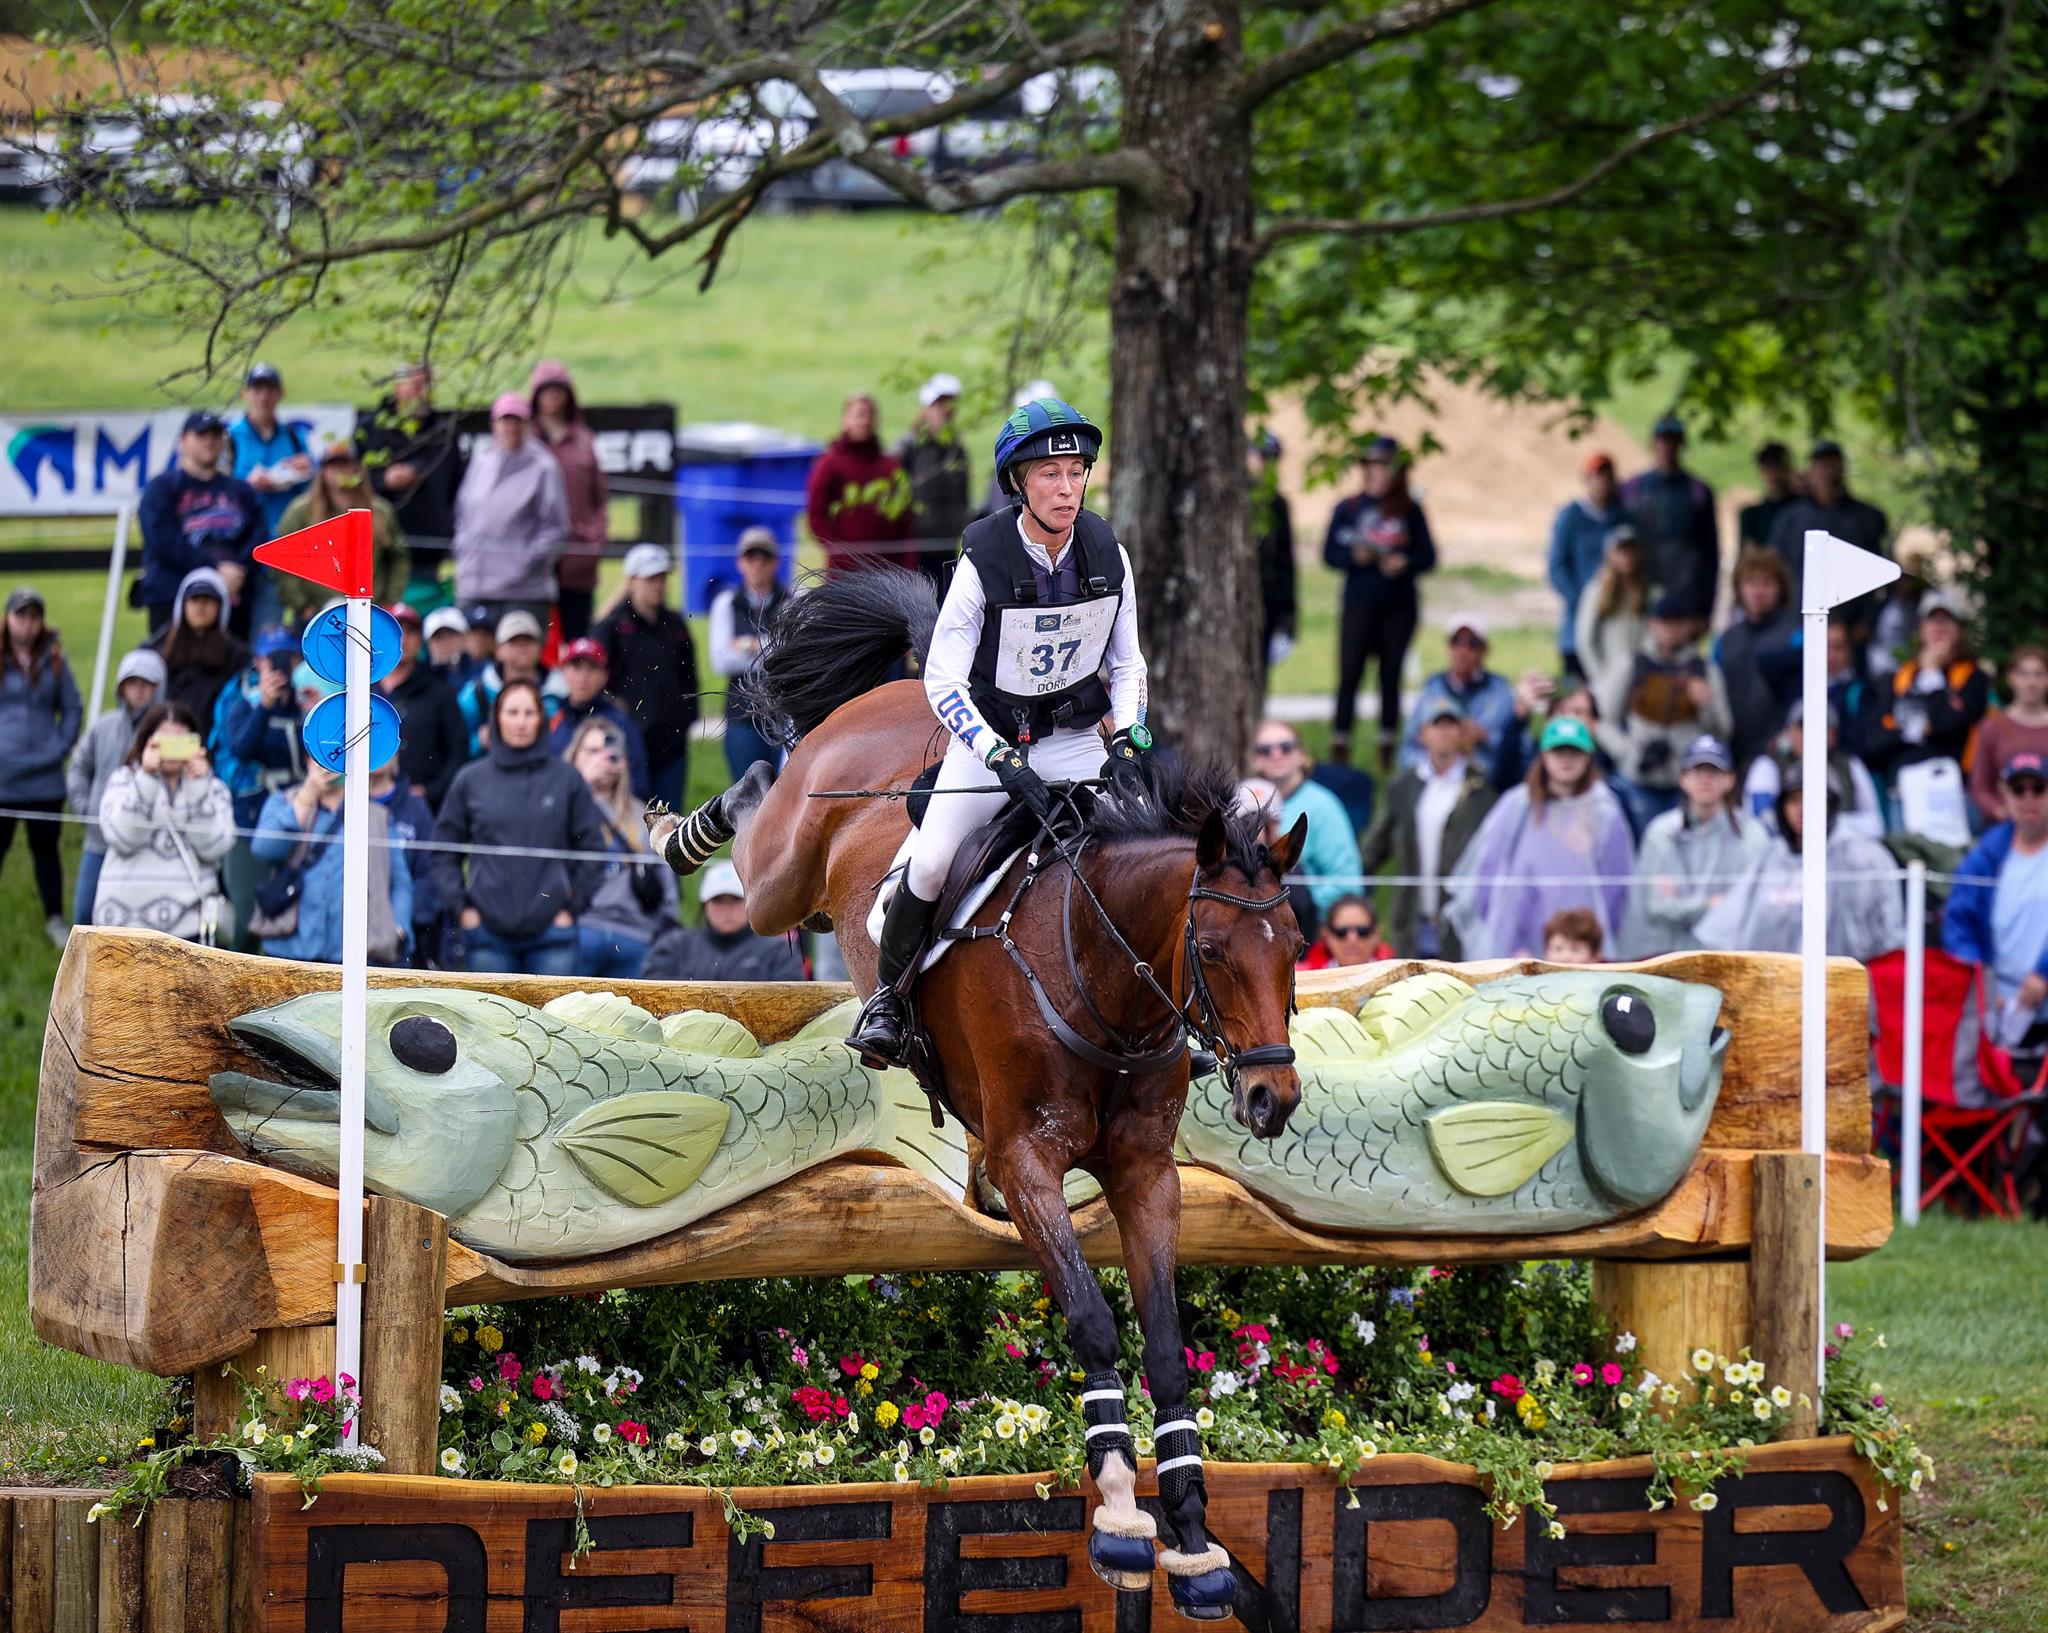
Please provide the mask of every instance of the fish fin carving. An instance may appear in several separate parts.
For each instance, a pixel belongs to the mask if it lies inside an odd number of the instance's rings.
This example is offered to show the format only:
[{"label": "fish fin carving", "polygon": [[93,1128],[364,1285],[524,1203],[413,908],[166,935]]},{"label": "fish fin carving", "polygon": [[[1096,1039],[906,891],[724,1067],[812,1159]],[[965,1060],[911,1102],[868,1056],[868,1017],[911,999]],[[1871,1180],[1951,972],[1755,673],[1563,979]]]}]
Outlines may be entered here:
[{"label": "fish fin carving", "polygon": [[1434,1029],[1442,1019],[1474,995],[1474,987],[1446,971],[1426,971],[1395,982],[1371,995],[1356,1016],[1363,1030],[1377,1042],[1373,1054],[1389,1054]]},{"label": "fish fin carving", "polygon": [[704,1010],[682,1010],[663,1017],[659,1023],[655,1041],[675,1050],[731,1058],[754,1058],[764,1053],[760,1043],[743,1024],[731,1016]]},{"label": "fish fin carving", "polygon": [[786,1041],[791,1044],[811,1042],[843,1042],[854,1026],[860,1013],[861,1006],[858,1000],[850,998],[816,1015]]},{"label": "fish fin carving", "polygon": [[573,992],[560,995],[542,1006],[542,1012],[566,1023],[597,1034],[617,1037],[661,1047],[663,1039],[659,1024],[651,1013],[619,995],[608,992]]},{"label": "fish fin carving", "polygon": [[1335,1006],[1311,1006],[1300,1011],[1290,1024],[1291,1040],[1300,1056],[1308,1059],[1356,1060],[1378,1055],[1381,1046],[1350,1012]]},{"label": "fish fin carving", "polygon": [[1431,1153],[1452,1185],[1469,1196],[1503,1196],[1519,1188],[1573,1138],[1573,1123],[1559,1112],[1540,1106],[1501,1101],[1462,1104],[1437,1112],[1425,1121]]},{"label": "fish fin carving", "polygon": [[723,1100],[681,1091],[645,1091],[622,1094],[589,1107],[564,1126],[558,1140],[587,1177],[604,1192],[634,1207],[652,1207],[678,1196],[697,1180],[722,1142],[735,1109]]}]

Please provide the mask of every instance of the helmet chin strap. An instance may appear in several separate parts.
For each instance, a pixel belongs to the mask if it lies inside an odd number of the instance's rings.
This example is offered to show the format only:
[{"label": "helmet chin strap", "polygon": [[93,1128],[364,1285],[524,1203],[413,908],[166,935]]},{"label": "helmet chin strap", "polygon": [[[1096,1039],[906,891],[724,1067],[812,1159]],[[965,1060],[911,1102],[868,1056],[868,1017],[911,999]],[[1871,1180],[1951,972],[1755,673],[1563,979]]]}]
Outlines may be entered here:
[{"label": "helmet chin strap", "polygon": [[[1045,533],[1057,536],[1064,532],[1071,536],[1074,524],[1062,530],[1045,521],[1031,506],[1022,483],[1018,482],[1011,490],[1017,504]],[[1082,503],[1077,506],[1077,512],[1085,503],[1089,476],[1084,474],[1080,498]],[[1092,475],[1092,464],[1088,472]]]}]

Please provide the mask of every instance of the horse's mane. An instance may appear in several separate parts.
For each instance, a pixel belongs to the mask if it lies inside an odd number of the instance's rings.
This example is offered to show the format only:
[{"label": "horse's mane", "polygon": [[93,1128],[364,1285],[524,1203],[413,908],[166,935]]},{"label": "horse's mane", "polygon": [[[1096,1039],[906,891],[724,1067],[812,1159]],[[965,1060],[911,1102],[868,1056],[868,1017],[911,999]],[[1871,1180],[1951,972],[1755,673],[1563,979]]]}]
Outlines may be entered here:
[{"label": "horse's mane", "polygon": [[1087,827],[1090,837],[1102,843],[1198,835],[1212,812],[1222,813],[1226,842],[1226,861],[1254,880],[1271,862],[1262,840],[1262,827],[1258,814],[1238,809],[1238,777],[1224,764],[1154,754],[1137,767],[1119,767],[1112,788],[1096,801]]}]

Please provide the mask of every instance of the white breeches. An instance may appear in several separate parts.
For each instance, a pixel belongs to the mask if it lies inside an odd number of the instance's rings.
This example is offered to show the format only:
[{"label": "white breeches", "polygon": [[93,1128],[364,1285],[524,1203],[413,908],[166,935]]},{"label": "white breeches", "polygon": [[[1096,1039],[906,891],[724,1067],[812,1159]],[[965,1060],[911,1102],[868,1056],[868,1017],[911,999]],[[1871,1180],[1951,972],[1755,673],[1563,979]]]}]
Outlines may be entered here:
[{"label": "white breeches", "polygon": [[[1006,800],[994,772],[956,738],[950,742],[907,865],[906,877],[913,894],[928,902],[937,899],[958,848],[970,833],[997,815]],[[1058,729],[1031,747],[1028,756],[1032,769],[1047,782],[1092,779],[1099,774],[1107,753],[1102,739],[1091,723],[1089,729]],[[947,793],[954,788],[988,789],[985,795]]]}]

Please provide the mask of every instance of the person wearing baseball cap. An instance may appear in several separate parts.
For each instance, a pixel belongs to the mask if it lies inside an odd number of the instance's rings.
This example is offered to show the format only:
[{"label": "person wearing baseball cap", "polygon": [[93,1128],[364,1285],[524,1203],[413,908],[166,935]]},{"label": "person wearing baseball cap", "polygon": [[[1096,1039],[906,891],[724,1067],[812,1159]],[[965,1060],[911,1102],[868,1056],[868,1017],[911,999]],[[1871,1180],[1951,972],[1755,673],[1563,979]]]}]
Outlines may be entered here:
[{"label": "person wearing baseball cap", "polygon": [[586,636],[569,643],[560,654],[558,671],[566,685],[566,695],[547,698],[551,750],[560,756],[567,751],[579,728],[592,719],[604,721],[617,729],[624,742],[633,797],[642,803],[654,797],[644,736],[633,716],[619,701],[605,693],[609,677],[609,656],[601,640]]},{"label": "person wearing baseball cap", "polygon": [[491,405],[492,437],[474,448],[456,500],[453,545],[457,598],[484,602],[495,621],[514,609],[529,613],[544,627],[554,610],[557,565],[569,541],[570,515],[561,466],[552,452],[532,435],[532,408],[520,392],[504,392]]},{"label": "person wearing baseball cap", "polygon": [[1590,910],[1610,944],[1626,919],[1634,847],[1627,815],[1602,774],[1594,734],[1584,719],[1553,712],[1537,737],[1537,755],[1525,780],[1503,793],[1471,841],[1449,886],[1446,910],[1465,959],[1542,955],[1545,926],[1554,914],[1571,909]]},{"label": "person wearing baseball cap", "polygon": [[1360,459],[1362,491],[1341,500],[1332,513],[1324,543],[1324,561],[1344,575],[1339,647],[1339,675],[1328,758],[1337,763],[1350,764],[1358,690],[1369,662],[1377,666],[1379,763],[1384,772],[1391,764],[1401,736],[1401,687],[1405,658],[1419,619],[1418,577],[1436,566],[1436,549],[1424,511],[1409,489],[1408,462],[1397,440],[1380,434],[1367,442]]},{"label": "person wearing baseball cap", "polygon": [[306,491],[315,469],[305,432],[279,417],[279,410],[284,391],[282,375],[274,365],[258,361],[247,370],[242,390],[243,410],[227,427],[229,467],[258,493],[269,537],[289,531],[281,521],[291,501]]},{"label": "person wearing baseball cap", "polygon": [[1565,604],[1557,644],[1563,670],[1570,676],[1583,676],[1578,647],[1577,627],[1580,602],[1606,562],[1609,535],[1627,521],[1613,457],[1596,449],[1585,454],[1580,466],[1582,492],[1559,510],[1553,522],[1548,559],[1548,577]]},{"label": "person wearing baseball cap", "polygon": [[1758,449],[1754,461],[1762,496],[1758,501],[1742,507],[1738,514],[1738,551],[1770,547],[1777,518],[1801,495],[1787,446],[1781,441],[1771,440]]},{"label": "person wearing baseball cap", "polygon": [[[1773,519],[1767,543],[1785,559],[1795,585],[1802,582],[1806,531],[1820,528],[1860,548],[1880,554],[1890,554],[1890,525],[1882,509],[1852,495],[1847,486],[1845,457],[1839,443],[1824,437],[1812,445],[1805,475],[1805,493],[1789,500]],[[1837,611],[1866,639],[1879,602],[1866,596]]]},{"label": "person wearing baseball cap", "polygon": [[425,361],[408,361],[393,371],[391,390],[370,413],[359,418],[356,432],[368,479],[375,492],[391,504],[415,549],[431,553],[431,568],[423,565],[422,576],[435,579],[454,533],[456,498],[468,464],[458,433],[458,414],[433,406],[434,373]]},{"label": "person wearing baseball cap", "polygon": [[1456,932],[1443,913],[1446,885],[1499,794],[1468,751],[1465,710],[1455,697],[1440,691],[1419,704],[1415,712],[1423,759],[1402,769],[1386,786],[1360,850],[1361,872],[1371,877],[1391,859],[1396,873],[1424,880],[1420,886],[1394,891],[1386,920],[1388,935],[1401,955],[1455,960],[1462,956]]},{"label": "person wearing baseball cap", "polygon": [[732,706],[733,683],[756,667],[770,640],[774,621],[791,595],[781,579],[781,549],[771,530],[759,526],[746,529],[738,541],[739,582],[720,591],[710,607],[708,655],[712,669],[725,684],[728,702],[725,725],[724,750],[729,772],[736,781],[758,760],[779,765],[782,750],[766,736],[755,721]]},{"label": "person wearing baseball cap", "polygon": [[748,924],[744,887],[732,862],[721,860],[709,864],[701,875],[698,893],[704,916],[703,929],[684,929],[679,923],[666,927],[650,947],[642,974],[643,979],[673,981],[798,981],[806,979],[802,959],[792,936],[764,937],[756,934]]},{"label": "person wearing baseball cap", "polygon": [[1703,619],[1711,617],[1720,576],[1717,512],[1713,490],[1682,464],[1686,430],[1677,416],[1668,414],[1657,421],[1652,432],[1653,466],[1629,480],[1620,493],[1621,502],[1637,528],[1654,594],[1678,594],[1690,613]]},{"label": "person wearing baseball cap", "polygon": [[428,660],[421,614],[410,603],[399,601],[385,608],[400,625],[401,659],[376,685],[398,711],[402,726],[396,773],[400,781],[425,800],[430,809],[438,810],[456,773],[469,757],[470,732],[454,691]]},{"label": "person wearing baseball cap", "polygon": [[[1913,651],[1901,660],[1889,683],[1875,682],[1872,689],[1891,693],[1874,725],[1866,724],[1863,741],[1871,769],[1894,785],[1908,829],[1957,848],[1971,843],[1965,800],[1953,799],[1946,772],[1924,773],[1913,768],[1947,760],[1959,785],[1962,767],[1971,762],[1976,734],[1990,703],[1990,677],[1972,653],[1966,626],[1967,607],[1951,590],[1928,589],[1920,604],[1918,637]],[[1924,802],[1917,795],[1922,788],[1930,793]]]},{"label": "person wearing baseball cap", "polygon": [[[690,622],[667,601],[673,563],[669,550],[660,544],[640,543],[629,549],[624,557],[625,594],[591,629],[591,637],[600,644],[608,666],[607,688],[636,723],[644,740],[645,774],[656,796],[675,808],[684,804],[691,734],[699,716],[699,673]],[[713,639],[718,625],[718,599],[711,608]]]},{"label": "person wearing baseball cap", "polygon": [[[329,438],[319,450],[315,481],[287,507],[278,527],[285,534],[321,523],[352,509],[367,509],[371,512],[373,596],[382,604],[398,603],[412,578],[411,549],[393,507],[370,487],[352,438]],[[332,591],[294,575],[283,575],[277,589],[283,610],[289,619],[300,627],[329,600]]]},{"label": "person wearing baseball cap", "polygon": [[138,502],[137,520],[142,536],[142,571],[139,591],[153,640],[173,623],[179,586],[195,568],[211,568],[221,575],[228,603],[222,610],[224,624],[245,641],[251,629],[252,602],[242,591],[248,580],[255,547],[270,537],[259,494],[223,464],[226,421],[209,409],[188,413],[179,437],[177,460],[146,482]]},{"label": "person wearing baseball cap", "polygon": [[1651,604],[1647,636],[1634,656],[1612,715],[1602,723],[1601,743],[1613,762],[1617,788],[1638,834],[1657,816],[1679,805],[1681,758],[1702,733],[1726,740],[1732,725],[1726,677],[1699,649],[1704,624],[1687,595],[1666,591]]},{"label": "person wearing baseball cap", "polygon": [[453,692],[457,693],[481,665],[471,659],[468,650],[469,623],[462,610],[454,606],[443,606],[428,614],[423,623],[423,636],[431,665]]},{"label": "person wearing baseball cap", "polygon": [[[487,728],[504,685],[518,679],[546,692],[551,680],[541,661],[544,624],[532,611],[516,607],[499,614],[494,623],[473,618],[471,628],[472,637],[480,624],[492,637],[493,654],[458,692],[458,703],[470,732],[469,757],[473,760],[484,752]],[[473,610],[488,617],[487,606]]]},{"label": "person wearing baseball cap", "polygon": [[1503,751],[1535,706],[1534,692],[1526,694],[1487,667],[1490,630],[1484,617],[1475,613],[1456,614],[1446,624],[1448,666],[1426,678],[1400,748],[1399,767],[1419,771],[1428,758],[1419,734],[1426,715],[1443,698],[1456,702],[1463,716],[1463,730],[1467,751],[1484,776],[1494,780],[1501,771]]},{"label": "person wearing baseball cap", "polygon": [[2031,749],[2010,754],[1999,769],[2007,819],[1986,831],[1959,866],[1943,913],[1942,946],[1950,955],[1992,972],[2002,1010],[1995,1018],[2001,1043],[2038,1055],[2048,1044],[2048,934],[2048,757]]},{"label": "person wearing baseball cap", "polygon": [[157,699],[166,684],[167,672],[161,655],[144,646],[126,653],[115,672],[116,705],[99,716],[84,733],[65,767],[66,804],[73,813],[85,818],[80,869],[74,892],[72,923],[90,925],[107,844],[97,817],[107,785],[128,750],[141,717]]},{"label": "person wearing baseball cap", "polygon": [[940,372],[926,381],[919,393],[919,411],[894,453],[909,477],[919,569],[942,590],[947,565],[957,551],[958,542],[972,516],[970,467],[966,450],[954,423],[962,383],[952,374]]},{"label": "person wearing baseball cap", "polygon": [[1698,947],[1693,927],[1752,865],[1769,840],[1762,826],[1740,808],[1734,755],[1729,745],[1714,735],[1700,734],[1684,749],[1679,776],[1682,804],[1652,819],[1642,834],[1628,916],[1614,956],[1634,959]]}]

